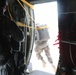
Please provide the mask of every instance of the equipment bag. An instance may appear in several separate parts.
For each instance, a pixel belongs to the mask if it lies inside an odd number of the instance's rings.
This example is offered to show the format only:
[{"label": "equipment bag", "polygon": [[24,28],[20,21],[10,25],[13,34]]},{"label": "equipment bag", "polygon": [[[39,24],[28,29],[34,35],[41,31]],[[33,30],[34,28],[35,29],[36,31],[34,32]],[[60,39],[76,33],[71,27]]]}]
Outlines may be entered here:
[{"label": "equipment bag", "polygon": [[[48,30],[47,25],[42,25],[44,26],[39,25],[41,26],[36,26],[36,30],[37,29],[35,34],[35,38],[37,39],[34,40],[39,41],[45,41],[49,39],[50,39],[49,33]],[[44,29],[44,27],[45,27],[45,28]]]}]

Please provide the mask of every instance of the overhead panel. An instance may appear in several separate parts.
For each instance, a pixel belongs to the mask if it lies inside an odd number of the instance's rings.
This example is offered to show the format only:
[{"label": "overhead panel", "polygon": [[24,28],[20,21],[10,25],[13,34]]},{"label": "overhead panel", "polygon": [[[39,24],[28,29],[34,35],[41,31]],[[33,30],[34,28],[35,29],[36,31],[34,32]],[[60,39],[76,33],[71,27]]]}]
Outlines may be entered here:
[{"label": "overhead panel", "polygon": [[58,0],[25,0],[28,2],[32,4],[36,4],[48,2],[56,1]]}]

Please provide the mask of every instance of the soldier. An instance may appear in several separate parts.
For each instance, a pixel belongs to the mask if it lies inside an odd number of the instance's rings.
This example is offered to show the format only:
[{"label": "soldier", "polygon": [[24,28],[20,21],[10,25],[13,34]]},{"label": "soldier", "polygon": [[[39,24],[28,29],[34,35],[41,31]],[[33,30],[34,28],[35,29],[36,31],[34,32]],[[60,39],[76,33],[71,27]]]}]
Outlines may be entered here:
[{"label": "soldier", "polygon": [[36,27],[35,41],[35,46],[36,44],[35,49],[36,55],[38,59],[42,61],[44,67],[46,64],[46,63],[42,56],[41,57],[41,53],[44,51],[46,56],[48,60],[52,65],[54,69],[55,72],[56,69],[54,65],[53,66],[53,61],[51,57],[50,50],[48,43],[48,41],[50,38],[47,26],[46,24],[44,25],[37,24]]}]

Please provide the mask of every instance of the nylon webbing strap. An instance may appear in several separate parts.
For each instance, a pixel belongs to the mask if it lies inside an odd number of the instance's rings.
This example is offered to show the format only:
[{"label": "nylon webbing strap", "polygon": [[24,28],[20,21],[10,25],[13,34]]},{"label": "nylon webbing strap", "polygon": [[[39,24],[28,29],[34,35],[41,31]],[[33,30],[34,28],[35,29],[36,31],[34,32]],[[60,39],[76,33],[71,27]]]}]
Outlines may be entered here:
[{"label": "nylon webbing strap", "polygon": [[21,1],[32,9],[34,9],[34,6],[26,1],[27,0],[21,0]]}]

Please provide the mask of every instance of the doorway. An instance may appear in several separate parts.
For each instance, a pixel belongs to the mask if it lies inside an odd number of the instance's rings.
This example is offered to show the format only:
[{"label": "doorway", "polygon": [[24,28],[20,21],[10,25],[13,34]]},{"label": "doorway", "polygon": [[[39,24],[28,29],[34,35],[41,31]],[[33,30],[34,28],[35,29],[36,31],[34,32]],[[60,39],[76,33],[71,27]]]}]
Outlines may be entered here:
[{"label": "doorway", "polygon": [[[58,32],[58,15],[57,6],[57,2],[55,1],[53,2],[51,2],[39,4],[34,5],[35,20],[37,22],[35,23],[46,24],[50,27],[47,29],[49,30],[50,38],[48,42],[49,44],[51,56],[53,60],[53,62],[55,66],[56,67],[57,67],[59,56],[59,51],[58,46],[60,45],[54,45],[56,38],[57,40]],[[55,74],[55,73],[52,68],[51,64],[48,62],[44,53],[42,54],[44,57],[47,63],[46,67],[42,67],[42,65],[41,61],[37,59],[36,54],[34,50],[34,47],[33,49],[32,56],[30,61],[32,64],[32,70],[38,70],[50,73]]]}]

